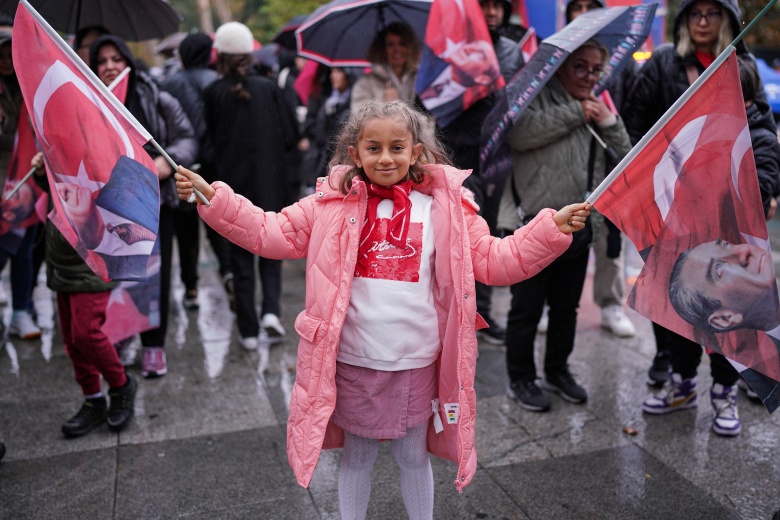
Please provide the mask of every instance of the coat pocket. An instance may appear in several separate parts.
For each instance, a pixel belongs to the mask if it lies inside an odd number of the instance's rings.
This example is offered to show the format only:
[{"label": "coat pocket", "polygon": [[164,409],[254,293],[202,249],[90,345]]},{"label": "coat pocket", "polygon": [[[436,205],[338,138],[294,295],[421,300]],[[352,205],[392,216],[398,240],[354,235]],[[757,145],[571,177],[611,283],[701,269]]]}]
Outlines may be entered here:
[{"label": "coat pocket", "polygon": [[304,309],[297,317],[294,324],[294,327],[301,339],[313,344],[322,339],[324,333],[323,320],[319,318],[310,315]]}]

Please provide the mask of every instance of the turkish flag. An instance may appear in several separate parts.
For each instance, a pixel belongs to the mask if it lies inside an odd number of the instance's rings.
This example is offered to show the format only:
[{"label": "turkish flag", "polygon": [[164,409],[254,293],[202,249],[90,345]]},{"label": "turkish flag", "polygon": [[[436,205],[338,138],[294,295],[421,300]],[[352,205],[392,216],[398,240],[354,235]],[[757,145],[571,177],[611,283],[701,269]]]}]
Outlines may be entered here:
[{"label": "turkish flag", "polygon": [[780,328],[780,309],[773,265],[735,54],[733,50],[717,68],[707,70],[708,77],[695,89],[685,94],[687,99],[671,117],[662,119],[607,179],[608,186],[593,202],[595,208],[618,226],[635,244],[645,259],[645,265],[628,299],[630,306],[654,322],[726,356],[737,367],[758,372],[763,379],[761,386],[767,393],[761,396],[770,411],[780,405],[780,397],[770,396],[780,384]]},{"label": "turkish flag", "polygon": [[535,28],[529,27],[518,44],[520,46],[524,61],[524,63],[528,63],[531,57],[535,54],[538,49],[538,41],[537,41]]},{"label": "turkish flag", "polygon": [[491,92],[503,88],[505,84],[485,20],[477,0],[433,0],[426,28],[425,41],[416,83],[416,91],[423,104],[430,112],[440,127],[446,126],[477,101],[488,96]]},{"label": "turkish flag", "polygon": [[51,28],[26,3],[20,2],[14,25],[13,60],[25,66],[16,69],[25,103],[31,112],[31,121],[44,155],[54,206],[50,219],[95,273],[105,280],[143,280],[153,273],[148,268],[159,222],[159,184],[154,163],[142,146],[152,138]]},{"label": "turkish flag", "polygon": [[[22,102],[11,156],[5,180],[0,207],[0,249],[12,255],[16,254],[27,227],[40,222],[39,217],[35,210],[36,203],[43,193],[31,177],[25,181],[25,185],[16,190],[17,184],[25,177],[31,167],[31,160],[38,150],[26,107]],[[14,194],[8,197],[13,190]]]}]

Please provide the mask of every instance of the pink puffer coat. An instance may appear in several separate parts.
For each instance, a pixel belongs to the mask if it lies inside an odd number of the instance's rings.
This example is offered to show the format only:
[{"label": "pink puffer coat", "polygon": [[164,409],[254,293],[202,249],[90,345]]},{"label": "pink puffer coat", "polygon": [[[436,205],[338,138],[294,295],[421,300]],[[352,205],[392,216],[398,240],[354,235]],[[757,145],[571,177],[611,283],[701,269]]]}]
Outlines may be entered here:
[{"label": "pink puffer coat", "polygon": [[[199,214],[209,225],[235,243],[258,255],[273,259],[307,259],[305,308],[296,319],[295,328],[299,335],[296,380],[292,392],[287,431],[287,450],[289,462],[301,486],[308,487],[322,448],[343,447],[343,431],[329,421],[336,402],[335,369],[340,336],[349,302],[361,228],[366,211],[367,197],[365,182],[356,179],[347,196],[336,188],[346,169],[338,166],[331,174],[331,179],[318,178],[316,193],[276,213],[261,211],[220,181],[214,184],[216,192],[209,207],[198,205]],[[457,404],[458,413],[449,420],[441,410],[443,429],[439,434],[429,425],[428,450],[435,455],[458,462],[458,473],[455,485],[459,491],[470,483],[476,470],[477,460],[474,444],[476,405],[474,383],[477,352],[475,330],[486,325],[476,312],[474,279],[492,285],[509,285],[536,275],[570,245],[571,236],[560,232],[552,218],[553,210],[542,211],[533,221],[505,239],[492,237],[484,220],[476,214],[477,208],[469,192],[460,186],[470,172],[439,165],[427,165],[434,179],[418,190],[433,197],[432,214],[435,242],[435,294],[438,322],[442,347],[437,363],[439,399],[443,406]]]}]

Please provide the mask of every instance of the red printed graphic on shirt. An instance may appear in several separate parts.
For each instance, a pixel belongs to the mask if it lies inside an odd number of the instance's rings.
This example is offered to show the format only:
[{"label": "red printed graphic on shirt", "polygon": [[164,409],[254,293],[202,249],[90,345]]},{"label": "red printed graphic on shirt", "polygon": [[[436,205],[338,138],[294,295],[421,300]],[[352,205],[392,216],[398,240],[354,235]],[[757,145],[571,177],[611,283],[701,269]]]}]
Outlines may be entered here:
[{"label": "red printed graphic on shirt", "polygon": [[386,239],[389,219],[385,218],[378,218],[375,226],[368,239],[371,244],[365,259],[357,263],[355,277],[360,277],[408,282],[418,282],[421,263],[422,241],[422,234],[423,230],[421,222],[411,222],[407,238],[405,250],[390,244]]}]

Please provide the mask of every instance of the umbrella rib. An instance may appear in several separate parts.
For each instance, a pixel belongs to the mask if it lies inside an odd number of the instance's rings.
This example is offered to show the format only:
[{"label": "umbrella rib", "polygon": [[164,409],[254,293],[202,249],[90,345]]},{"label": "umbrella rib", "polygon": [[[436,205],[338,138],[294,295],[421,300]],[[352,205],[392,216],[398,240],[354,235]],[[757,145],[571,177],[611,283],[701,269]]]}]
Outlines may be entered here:
[{"label": "umbrella rib", "polygon": [[[128,20],[128,24],[130,32],[132,32],[134,38],[138,39],[133,41],[136,41],[140,40],[139,35],[136,31],[134,25],[131,20],[132,20],[130,13],[127,7],[124,2],[120,2],[122,9],[125,14],[125,18]],[[146,17],[149,18],[154,18],[152,17]]]}]

